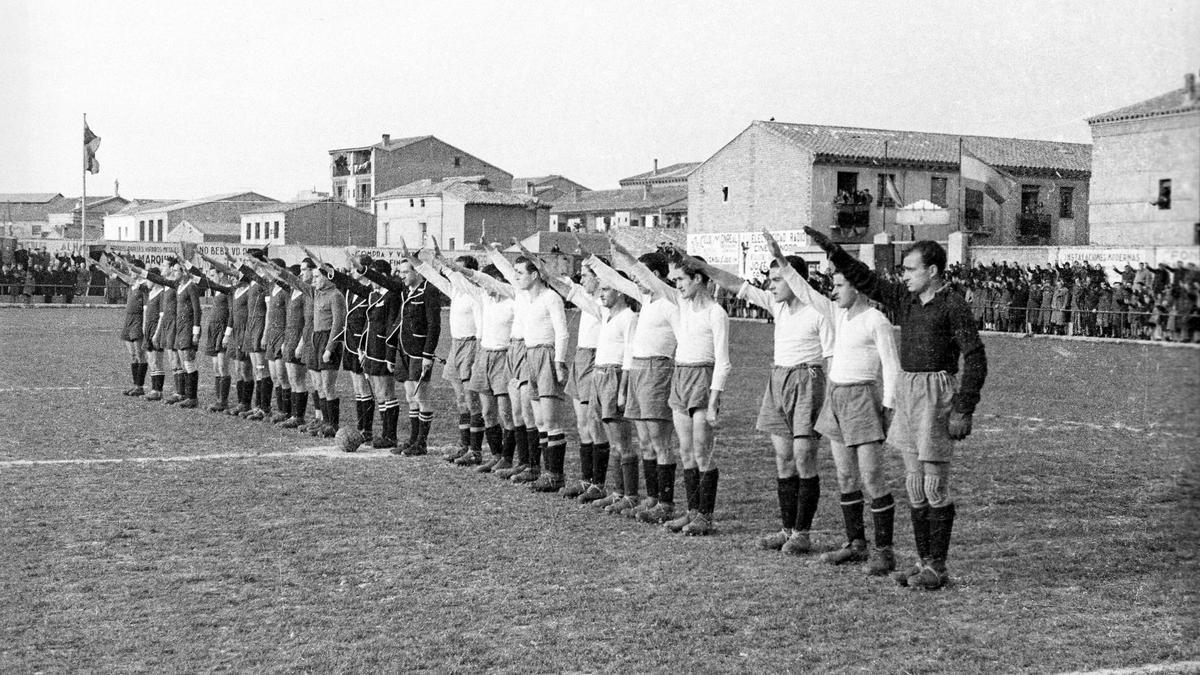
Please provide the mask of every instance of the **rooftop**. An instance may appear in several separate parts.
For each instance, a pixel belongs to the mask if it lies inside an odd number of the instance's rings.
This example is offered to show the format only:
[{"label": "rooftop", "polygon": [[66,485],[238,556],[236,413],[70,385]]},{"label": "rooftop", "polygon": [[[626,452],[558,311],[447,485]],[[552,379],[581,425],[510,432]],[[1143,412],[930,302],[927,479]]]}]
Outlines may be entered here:
[{"label": "rooftop", "polygon": [[208,235],[217,235],[240,236],[241,227],[240,223],[234,222],[225,222],[197,221],[188,220],[183,221],[197,230]]},{"label": "rooftop", "polygon": [[394,198],[406,198],[440,196],[444,194],[449,194],[470,204],[482,204],[520,206],[526,206],[532,203],[540,203],[536,199],[524,194],[503,190],[483,189],[479,182],[487,180],[482,176],[446,177],[439,181],[423,179],[386,191],[375,196],[375,200]]},{"label": "rooftop", "polygon": [[623,186],[643,183],[649,181],[660,181],[685,180],[702,162],[685,162],[674,164],[655,170],[621,179],[618,183]]},{"label": "rooftop", "polygon": [[47,204],[57,199],[62,197],[61,193],[0,193],[0,203],[25,204]]},{"label": "rooftop", "polygon": [[[1185,87],[1155,97],[1132,105],[1119,108],[1087,119],[1088,125],[1126,120],[1200,111],[1200,92],[1197,91],[1194,77],[1185,78]],[[1188,86],[1192,89],[1189,93]]]},{"label": "rooftop", "polygon": [[665,187],[653,190],[648,193],[643,189],[638,187],[612,190],[599,190],[580,193],[578,197],[570,196],[556,202],[552,208],[552,213],[583,213],[607,211],[647,210],[664,208],[687,200],[687,187]]},{"label": "rooftop", "polygon": [[391,139],[390,136],[387,142],[381,141],[371,145],[341,148],[329,150],[329,154],[334,154],[346,152],[370,150],[369,149],[376,148],[391,151],[402,148],[420,141],[432,138],[432,135],[417,136]]},{"label": "rooftop", "polygon": [[[131,210],[123,210],[122,213],[164,212],[179,210],[216,202],[269,203],[278,201],[251,191],[242,191],[209,196],[193,200],[173,202],[161,202],[147,203],[153,200],[146,200]],[[236,199],[240,197],[248,197],[245,199]]]},{"label": "rooftop", "polygon": [[794,143],[816,154],[819,161],[907,161],[957,166],[960,160],[958,144],[988,164],[1010,170],[1044,170],[1091,174],[1091,145],[1039,140],[965,135],[761,121],[754,121],[754,125]]},{"label": "rooftop", "polygon": [[258,207],[254,207],[243,212],[243,215],[266,213],[285,213],[317,204],[329,204],[335,208],[340,207],[352,208],[331,199],[318,199],[314,200],[302,200],[290,202],[280,202],[273,204],[268,204]]}]

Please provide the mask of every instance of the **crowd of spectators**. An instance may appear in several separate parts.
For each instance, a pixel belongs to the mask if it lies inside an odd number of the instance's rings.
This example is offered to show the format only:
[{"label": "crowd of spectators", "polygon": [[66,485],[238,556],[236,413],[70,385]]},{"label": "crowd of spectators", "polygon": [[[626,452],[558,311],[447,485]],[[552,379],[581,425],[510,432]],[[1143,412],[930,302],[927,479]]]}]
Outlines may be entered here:
[{"label": "crowd of spectators", "polygon": [[0,264],[0,296],[18,302],[61,302],[72,303],[77,296],[92,295],[105,295],[108,301],[119,302],[124,293],[122,288],[110,288],[104,275],[91,269],[89,260],[76,251],[69,255],[50,255],[44,247],[35,250],[19,249],[14,252],[12,261]]}]

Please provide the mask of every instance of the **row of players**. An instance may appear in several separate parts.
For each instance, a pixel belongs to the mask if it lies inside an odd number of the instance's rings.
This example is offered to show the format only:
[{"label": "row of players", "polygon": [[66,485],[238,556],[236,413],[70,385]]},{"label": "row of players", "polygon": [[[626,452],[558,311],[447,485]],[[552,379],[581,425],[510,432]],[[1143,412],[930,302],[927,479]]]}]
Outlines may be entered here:
[{"label": "row of players", "polygon": [[[459,412],[459,443],[446,460],[693,536],[712,533],[719,472],[713,448],[723,392],[730,373],[728,317],[711,295],[714,283],[774,316],[774,361],[755,426],[772,437],[782,529],[759,540],[762,547],[799,555],[813,550],[809,534],[820,496],[816,451],[821,434],[831,439],[847,541],[841,549],[821,555],[833,564],[866,561],[869,575],[891,574],[901,585],[936,590],[948,581],[946,563],[955,511],[949,481],[954,442],[966,437],[986,374],[986,357],[967,303],[942,282],[946,253],[936,242],[918,242],[904,254],[904,283],[887,282],[814,229],[808,231],[837,269],[833,302],[809,287],[805,261],[784,254],[770,233],[763,233],[773,257],[768,291],[675,248],[636,256],[612,239],[613,264],[585,252],[579,283],[555,273],[527,249],[512,263],[493,244],[484,269],[470,255],[448,260],[436,249],[427,261],[407,251],[394,276],[389,262],[348,254],[348,274],[309,254],[302,265],[289,268],[257,251],[238,267],[204,256],[219,276],[210,278],[188,260],[170,260],[165,275],[116,256],[98,266],[132,284],[123,333],[133,362],[134,395],[143,395],[146,372],[152,368],[150,399],[162,398],[163,353],[176,373],[176,393],[166,401],[196,407],[196,354],[200,338],[200,288],[217,291],[204,350],[213,360],[217,411],[226,410],[231,377],[237,376],[238,403],[228,411],[329,437],[348,452],[365,443],[403,455],[425,455],[433,410],[428,394],[441,328],[441,299],[449,297],[450,350],[442,374],[453,388]],[[893,545],[894,497],[889,493],[881,454],[885,438],[902,456],[918,563],[897,573]],[[349,372],[357,405],[357,429],[339,430],[338,371]],[[573,409],[579,440],[580,481],[566,483],[566,425]],[[409,440],[398,443],[397,380],[403,385],[409,410]],[[564,299],[581,309],[575,352],[569,356]],[[898,355],[892,325],[868,300],[893,308],[902,328]],[[674,494],[677,464],[682,462],[687,508],[677,510]],[[870,503],[875,546],[866,545],[864,506]],[[309,391],[314,396],[315,422],[304,421]],[[607,489],[610,455],[620,462]]]}]

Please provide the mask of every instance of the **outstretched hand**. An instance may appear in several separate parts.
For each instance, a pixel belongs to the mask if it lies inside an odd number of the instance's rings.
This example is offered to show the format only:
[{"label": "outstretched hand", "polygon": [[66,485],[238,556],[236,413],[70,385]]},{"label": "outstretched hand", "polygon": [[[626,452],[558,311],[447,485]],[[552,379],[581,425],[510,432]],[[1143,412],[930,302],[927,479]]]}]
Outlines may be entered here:
[{"label": "outstretched hand", "polygon": [[786,258],[778,242],[770,231],[763,229],[762,234],[769,252],[775,260],[782,260]]},{"label": "outstretched hand", "polygon": [[831,239],[823,233],[813,228],[806,226],[803,231],[811,238],[814,243],[824,250],[829,251],[834,245]]},{"label": "outstretched hand", "polygon": [[969,436],[972,430],[972,414],[968,413],[961,413],[956,411],[952,411],[949,416],[948,425],[948,434],[951,439],[956,440],[962,440]]}]

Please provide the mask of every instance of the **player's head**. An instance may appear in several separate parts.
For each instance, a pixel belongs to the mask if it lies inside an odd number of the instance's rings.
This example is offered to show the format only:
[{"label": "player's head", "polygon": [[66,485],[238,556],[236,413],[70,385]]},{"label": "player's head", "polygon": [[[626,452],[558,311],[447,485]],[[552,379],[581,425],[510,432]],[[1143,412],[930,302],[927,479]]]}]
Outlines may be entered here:
[{"label": "player's head", "polygon": [[515,275],[514,284],[518,289],[527,290],[542,280],[536,267],[530,259],[524,256],[518,256],[514,262]]},{"label": "player's head", "polygon": [[396,272],[403,283],[410,288],[414,288],[420,284],[422,277],[415,267],[407,260],[401,260],[397,265]]},{"label": "player's head", "polygon": [[834,296],[838,306],[844,309],[848,309],[861,300],[866,303],[866,296],[862,295],[845,277],[841,272],[834,272],[832,279],[833,283]]},{"label": "player's head", "polygon": [[[698,295],[711,294],[708,276],[700,266],[687,262],[682,259],[673,260],[670,266],[667,281],[673,284],[683,298],[688,299],[694,298]],[[696,256],[697,260],[704,262],[703,258]]]},{"label": "player's head", "polygon": [[[783,280],[778,261],[773,260],[768,271],[768,278],[770,289],[776,302],[785,303],[790,302],[795,296],[789,285]],[[802,279],[808,280],[808,266],[806,261],[798,255],[789,255],[784,258],[789,266],[799,274]]]},{"label": "player's head", "polygon": [[903,256],[903,278],[910,292],[917,293],[923,292],[940,279],[946,267],[947,255],[945,249],[935,241],[923,240],[916,242],[906,249]]},{"label": "player's head", "polygon": [[456,258],[455,262],[472,271],[477,271],[480,269],[478,261],[474,256],[464,255]]}]

